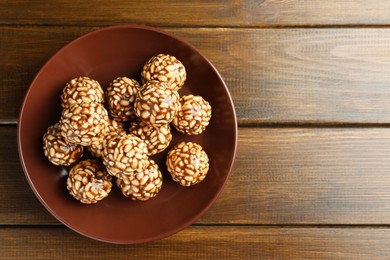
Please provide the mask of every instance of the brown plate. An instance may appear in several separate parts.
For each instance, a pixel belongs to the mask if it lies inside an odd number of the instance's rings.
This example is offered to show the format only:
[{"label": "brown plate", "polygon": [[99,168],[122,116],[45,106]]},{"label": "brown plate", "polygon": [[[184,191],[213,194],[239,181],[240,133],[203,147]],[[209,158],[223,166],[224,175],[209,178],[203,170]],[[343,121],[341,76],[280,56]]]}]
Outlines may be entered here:
[{"label": "brown plate", "polygon": [[[202,216],[213,203],[222,189],[232,169],[237,143],[237,123],[233,104],[227,88],[222,78],[210,62],[191,45],[177,37],[160,30],[143,26],[124,25],[105,28],[87,34],[71,42],[58,52],[43,66],[30,86],[23,103],[19,117],[18,134],[18,145],[21,162],[29,184],[41,202],[53,216],[70,228],[90,238],[113,243],[140,243],[163,238],[171,235],[190,225]],[[190,93],[202,96],[211,103],[213,112],[210,124],[204,133],[198,136],[186,136],[174,131],[171,147],[183,139],[201,144],[210,157],[210,170],[205,180],[199,184],[192,187],[183,187],[172,181],[166,170],[165,157],[167,151],[152,157],[159,165],[164,177],[162,189],[156,197],[146,202],[133,201],[124,197],[116,186],[107,198],[93,205],[84,205],[73,199],[67,192],[66,183],[68,169],[52,165],[44,156],[42,146],[42,137],[48,126],[55,124],[60,118],[60,94],[66,82],[78,76],[89,76],[99,81],[104,88],[119,75],[138,79],[143,65],[150,57],[160,53],[174,55],[183,63],[187,70],[188,76],[186,83],[180,92],[181,95]]]}]

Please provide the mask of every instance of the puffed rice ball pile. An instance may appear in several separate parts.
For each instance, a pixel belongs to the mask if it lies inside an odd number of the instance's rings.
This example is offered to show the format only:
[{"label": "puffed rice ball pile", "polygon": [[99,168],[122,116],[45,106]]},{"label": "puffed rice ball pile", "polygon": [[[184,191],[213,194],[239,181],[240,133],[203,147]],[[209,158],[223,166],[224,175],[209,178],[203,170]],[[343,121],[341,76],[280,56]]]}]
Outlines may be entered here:
[{"label": "puffed rice ball pile", "polygon": [[[124,195],[132,200],[144,201],[155,197],[162,188],[163,178],[158,165],[149,157],[166,150],[172,141],[171,124],[179,132],[186,135],[198,135],[204,132],[211,119],[211,105],[200,96],[188,95],[180,97],[178,92],[185,84],[187,74],[184,66],[174,55],[160,54],[152,57],[144,64],[140,77],[142,86],[137,80],[125,77],[117,77],[107,87],[105,92],[97,80],[84,76],[75,78],[66,83],[61,95],[62,114],[59,121],[47,129],[43,136],[43,146],[44,154],[50,162],[56,165],[70,167],[66,185],[72,197],[84,204],[97,203],[109,195],[114,182]],[[182,142],[175,145],[168,153],[166,159],[166,167],[173,180],[183,186],[192,186],[204,180],[209,168],[209,160],[207,154],[200,145],[192,142]],[[83,153],[88,150],[93,159]]]}]

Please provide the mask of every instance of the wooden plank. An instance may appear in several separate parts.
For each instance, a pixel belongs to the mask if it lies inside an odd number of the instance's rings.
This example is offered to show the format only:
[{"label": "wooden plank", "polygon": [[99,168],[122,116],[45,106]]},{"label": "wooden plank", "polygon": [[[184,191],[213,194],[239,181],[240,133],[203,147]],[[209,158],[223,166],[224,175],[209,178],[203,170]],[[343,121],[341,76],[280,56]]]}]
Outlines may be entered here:
[{"label": "wooden plank", "polygon": [[244,1],[248,4],[244,5],[246,16],[245,22],[255,26],[314,26],[319,25],[324,26],[373,25],[386,25],[390,23],[390,18],[388,14],[390,10],[390,2],[385,0],[375,0],[371,1],[357,0],[340,0],[332,1],[310,0],[290,0],[286,1],[274,0],[266,0],[260,1],[255,0],[251,1]]},{"label": "wooden plank", "polygon": [[3,121],[16,121],[23,98],[29,86],[35,75],[43,65],[52,55],[66,44],[81,35],[87,29],[64,29],[62,34],[62,28],[39,28],[39,29],[27,27],[14,27],[10,28],[0,28],[0,104],[2,104],[0,108],[0,119]]},{"label": "wooden plank", "polygon": [[[316,225],[320,224],[355,225],[388,225],[390,208],[390,159],[390,128],[327,128],[323,129],[309,128],[240,128],[237,156],[233,173],[224,190],[209,211],[199,220],[199,224],[223,224]],[[28,185],[17,158],[15,128],[2,126],[0,130],[0,145],[9,148],[0,150],[0,191],[0,225],[29,224],[54,224],[58,223],[38,202]]]},{"label": "wooden plank", "polygon": [[[232,26],[242,24],[244,14],[243,5],[246,5],[241,1],[204,1],[200,0],[192,1],[180,1],[176,0],[166,1],[150,0],[141,2],[133,1],[96,0],[87,2],[83,1],[71,1],[62,0],[51,3],[43,0],[34,1],[18,0],[17,1],[5,2],[0,5],[0,24],[33,24],[91,26],[102,26],[114,24],[147,24],[157,26],[181,26],[185,25],[190,26],[227,25]],[[23,11],[28,5],[28,12]]]},{"label": "wooden plank", "polygon": [[84,25],[103,26],[111,24],[132,24],[137,23],[158,26],[255,26],[263,27],[268,26],[302,26],[325,25],[380,25],[389,24],[390,20],[388,14],[390,10],[390,3],[385,0],[375,0],[371,1],[357,0],[323,1],[319,0],[291,0],[287,1],[273,0],[261,1],[257,0],[215,1],[180,1],[176,0],[166,1],[150,0],[140,3],[136,1],[115,1],[111,0],[77,1],[70,1],[62,0],[51,3],[43,0],[33,1],[24,0],[8,1],[2,0],[0,4],[0,24],[36,24],[59,25]]},{"label": "wooden plank", "polygon": [[58,223],[42,205],[35,196],[26,179],[20,164],[17,147],[16,127],[10,127],[2,126],[0,129],[0,145],[3,149],[0,149],[0,176],[2,180],[0,183],[0,220],[1,218],[0,224],[47,223]]},{"label": "wooden plank", "polygon": [[214,63],[226,81],[232,95],[236,109],[238,119],[240,124],[304,123],[386,123],[390,121],[390,87],[390,52],[386,42],[390,41],[390,31],[385,29],[222,29],[218,30],[206,29],[179,30],[176,33],[194,44]]},{"label": "wooden plank", "polygon": [[[211,60],[226,81],[232,95],[240,124],[321,123],[345,123],[349,124],[372,123],[390,123],[390,87],[390,51],[387,43],[390,42],[390,30],[386,29],[226,29],[182,28],[167,30],[190,42]],[[0,31],[0,99],[0,122],[16,122],[23,96],[35,74],[48,58],[69,41],[93,29],[89,28],[57,27],[2,27]]]},{"label": "wooden plank", "polygon": [[307,128],[240,128],[237,156],[233,174],[227,186],[211,209],[202,219],[203,223],[212,223],[285,224],[389,224],[390,200],[389,186],[390,182],[390,130],[386,128],[329,128],[325,129]]},{"label": "wooden plank", "polygon": [[191,227],[171,237],[162,240],[139,245],[121,245],[105,244],[83,237],[68,229],[47,227],[43,228],[35,227],[10,228],[4,227],[0,228],[0,249],[2,253],[0,259],[20,258],[27,259],[61,259],[65,256],[70,259],[121,259],[125,254],[137,259],[149,259],[154,258],[158,255],[158,259],[185,259],[190,255],[192,259],[385,259],[390,257],[390,249],[389,245],[390,233],[389,228],[279,228],[255,227]]}]

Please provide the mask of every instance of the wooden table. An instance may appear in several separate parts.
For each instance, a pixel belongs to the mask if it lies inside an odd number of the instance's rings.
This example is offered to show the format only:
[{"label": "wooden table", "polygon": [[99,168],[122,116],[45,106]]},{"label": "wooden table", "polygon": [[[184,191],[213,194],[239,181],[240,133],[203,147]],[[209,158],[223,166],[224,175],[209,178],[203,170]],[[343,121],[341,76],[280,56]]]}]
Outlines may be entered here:
[{"label": "wooden table", "polygon": [[[0,259],[54,259],[66,256],[71,259],[172,259],[231,259],[358,258],[390,258],[390,0],[343,0],[323,1],[319,0],[175,1],[150,0],[146,1],[46,1],[0,0]],[[234,101],[239,123],[239,143],[234,171],[223,192],[208,212],[195,224],[172,237],[140,245],[118,245],[106,244],[86,238],[68,229],[51,216],[37,200],[26,181],[19,160],[16,141],[18,111],[29,84],[45,61],[68,42],[92,30],[114,24],[143,24],[164,29],[190,42],[211,60],[226,81]]]}]

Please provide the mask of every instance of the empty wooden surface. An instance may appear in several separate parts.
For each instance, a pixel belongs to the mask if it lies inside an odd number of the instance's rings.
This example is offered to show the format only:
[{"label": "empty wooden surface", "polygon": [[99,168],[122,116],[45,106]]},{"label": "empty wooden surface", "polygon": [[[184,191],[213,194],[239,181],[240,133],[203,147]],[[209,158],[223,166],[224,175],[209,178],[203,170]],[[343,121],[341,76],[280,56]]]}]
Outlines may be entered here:
[{"label": "empty wooden surface", "polygon": [[40,227],[4,228],[0,229],[0,247],[3,256],[16,257],[27,259],[64,259],[65,255],[67,259],[117,259],[121,256],[125,256],[130,259],[248,259],[330,259],[350,258],[361,259],[379,259],[390,254],[389,242],[390,238],[390,230],[374,228],[368,232],[366,228],[317,228],[241,227],[221,226],[215,227],[193,226],[172,237],[159,241],[138,245],[113,245],[91,240],[62,227]]},{"label": "empty wooden surface", "polygon": [[[168,28],[167,30],[181,37],[194,45],[213,62],[227,83],[235,104],[239,124],[279,123],[390,123],[390,90],[388,86],[390,79],[390,53],[386,44],[390,41],[390,29],[378,29],[288,29],[186,28]],[[47,26],[40,27],[24,26],[12,27],[0,27],[1,44],[0,55],[5,62],[0,63],[0,102],[5,105],[0,108],[0,121],[16,122],[23,96],[35,74],[48,58],[68,42],[96,28],[90,28]]]},{"label": "empty wooden surface", "polygon": [[228,27],[240,27],[299,26],[366,25],[384,25],[390,23],[390,3],[385,0],[335,0],[331,1],[313,0],[242,0],[226,1],[220,0],[212,1],[200,0],[190,1],[170,0],[166,1],[154,0],[146,0],[141,3],[134,1],[98,0],[86,1],[75,1],[59,0],[51,4],[44,0],[31,1],[27,0],[16,0],[12,1],[0,0],[0,24],[65,25],[79,26],[86,25],[101,26],[128,23],[138,23],[156,26],[195,27],[202,26],[213,27],[217,26]]},{"label": "empty wooden surface", "polygon": [[[339,259],[390,259],[390,72],[390,2],[382,0],[368,1],[355,0],[313,1],[306,0],[270,1],[137,1],[0,1],[0,259],[56,259],[66,256],[71,259],[120,259],[132,257],[139,259],[300,259],[304,258]],[[16,143],[17,118],[21,103],[31,81],[42,65],[65,44],[86,33],[104,26],[129,23],[146,24],[164,29],[188,41],[208,57],[225,79],[235,104],[239,125],[239,139],[236,161],[232,176],[216,202],[198,222],[172,237],[146,244],[129,246],[105,244],[83,237],[63,226],[47,212],[34,195],[25,179],[19,160]]]}]

